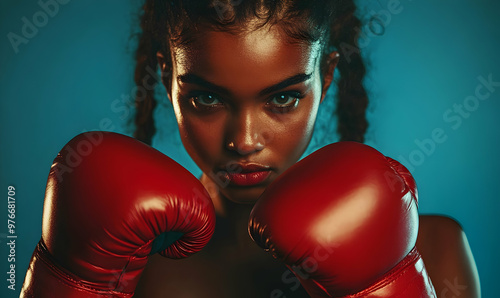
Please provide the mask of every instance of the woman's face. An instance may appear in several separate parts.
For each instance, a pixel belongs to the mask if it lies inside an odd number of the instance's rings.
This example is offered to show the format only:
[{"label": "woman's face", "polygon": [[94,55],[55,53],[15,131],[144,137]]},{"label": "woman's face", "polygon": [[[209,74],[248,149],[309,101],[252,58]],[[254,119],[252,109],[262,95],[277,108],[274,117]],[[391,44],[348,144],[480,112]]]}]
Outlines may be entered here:
[{"label": "woman's face", "polygon": [[[280,33],[279,28],[266,26],[260,29],[235,35],[229,33],[208,31],[187,47],[172,49],[171,86],[166,86],[173,105],[183,143],[188,153],[204,173],[217,184],[221,195],[235,202],[254,202],[264,190],[274,179],[297,161],[305,150],[311,138],[318,107],[331,80],[334,64],[322,82],[319,64],[320,44],[292,43]],[[163,58],[159,54],[160,64]]]}]

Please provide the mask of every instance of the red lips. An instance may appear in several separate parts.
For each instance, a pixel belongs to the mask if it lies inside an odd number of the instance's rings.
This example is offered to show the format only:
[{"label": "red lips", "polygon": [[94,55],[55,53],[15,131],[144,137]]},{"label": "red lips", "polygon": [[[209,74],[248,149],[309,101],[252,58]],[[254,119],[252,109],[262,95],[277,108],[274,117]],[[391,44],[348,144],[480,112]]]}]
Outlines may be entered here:
[{"label": "red lips", "polygon": [[259,184],[263,182],[270,175],[271,171],[270,167],[255,163],[230,163],[220,172],[225,179],[229,180],[230,184],[241,186],[250,186]]}]

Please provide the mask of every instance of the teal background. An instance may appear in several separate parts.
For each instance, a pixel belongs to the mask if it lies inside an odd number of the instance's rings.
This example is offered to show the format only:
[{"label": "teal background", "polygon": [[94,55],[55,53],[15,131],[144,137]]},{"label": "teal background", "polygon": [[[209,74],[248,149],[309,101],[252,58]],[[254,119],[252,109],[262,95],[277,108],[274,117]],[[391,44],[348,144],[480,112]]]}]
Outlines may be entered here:
[{"label": "teal background", "polygon": [[[463,104],[467,97],[474,94],[480,76],[500,82],[500,59],[498,54],[500,42],[500,1],[402,0],[390,13],[388,4],[399,1],[362,1],[365,20],[373,12],[378,12],[385,25],[385,35],[377,36],[362,28],[367,35],[361,42],[371,66],[366,83],[372,99],[369,111],[370,126],[366,142],[385,154],[401,161],[413,172],[419,187],[421,213],[435,213],[449,215],[461,223],[467,235],[478,267],[484,297],[495,297],[497,270],[500,266],[497,255],[500,231],[498,211],[500,207],[498,191],[500,161],[497,153],[500,142],[500,86],[466,116],[460,116],[460,126],[443,118],[444,114],[456,104]],[[3,202],[0,208],[0,277],[0,291],[2,297],[17,297],[33,250],[40,237],[43,200],[47,175],[53,159],[62,146],[81,131],[102,129],[131,134],[126,121],[127,113],[132,112],[126,104],[133,91],[132,83],[134,39],[130,37],[137,27],[139,1],[70,1],[66,4],[60,4],[58,12],[15,52],[7,36],[11,32],[21,35],[24,16],[30,20],[42,9],[36,1],[4,1],[0,3],[0,175]],[[182,147],[169,102],[164,98],[158,110],[160,130],[154,141],[154,145],[199,176],[199,171]],[[16,293],[7,289],[7,185],[16,187]],[[329,121],[329,107],[327,102],[321,109],[314,138],[308,153],[325,143],[318,140],[325,134],[320,128]],[[440,129],[444,141],[424,150],[418,144],[430,139],[435,129]],[[337,140],[334,134],[329,141]]]}]

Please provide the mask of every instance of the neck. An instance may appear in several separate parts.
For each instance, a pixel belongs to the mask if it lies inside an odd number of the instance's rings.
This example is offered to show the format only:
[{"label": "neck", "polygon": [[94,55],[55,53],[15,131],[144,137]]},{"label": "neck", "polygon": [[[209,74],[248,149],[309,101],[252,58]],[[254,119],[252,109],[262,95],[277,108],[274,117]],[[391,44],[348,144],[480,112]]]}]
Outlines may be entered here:
[{"label": "neck", "polygon": [[216,231],[213,238],[227,239],[236,245],[248,245],[248,243],[252,241],[248,233],[248,221],[250,213],[253,207],[253,204],[248,204],[236,203],[230,200],[221,194],[217,185],[204,174],[203,174],[200,180],[207,190],[213,202],[217,216]]}]

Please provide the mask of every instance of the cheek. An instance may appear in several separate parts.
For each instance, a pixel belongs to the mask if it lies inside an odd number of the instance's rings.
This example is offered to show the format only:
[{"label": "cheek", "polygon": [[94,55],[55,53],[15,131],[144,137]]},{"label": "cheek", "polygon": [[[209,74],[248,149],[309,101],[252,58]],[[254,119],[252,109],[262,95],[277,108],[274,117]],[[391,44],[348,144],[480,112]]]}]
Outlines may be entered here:
[{"label": "cheek", "polygon": [[277,130],[275,135],[277,136],[274,142],[281,152],[286,153],[286,157],[288,154],[288,159],[298,159],[305,150],[311,138],[314,126],[314,121],[316,117],[317,107],[314,103],[290,120],[282,124],[282,129]]},{"label": "cheek", "polygon": [[279,125],[273,126],[271,135],[274,136],[268,147],[273,151],[274,158],[281,164],[281,170],[283,171],[293,164],[299,159],[306,149],[311,139],[314,128],[315,121],[319,104],[319,99],[315,99],[319,96],[312,96],[299,112],[285,120],[281,121]]},{"label": "cheek", "polygon": [[312,137],[313,132],[322,93],[322,88],[321,81],[317,78],[313,85],[308,99],[296,117],[287,123],[288,128],[286,133],[282,137],[280,141],[285,149],[284,150],[288,151],[290,156],[289,165],[295,163],[305,151]]},{"label": "cheek", "polygon": [[212,164],[216,161],[222,150],[223,138],[223,119],[202,119],[189,113],[179,105],[178,102],[174,102],[174,108],[182,142],[186,150],[193,160],[200,168],[204,172],[212,167]]}]

